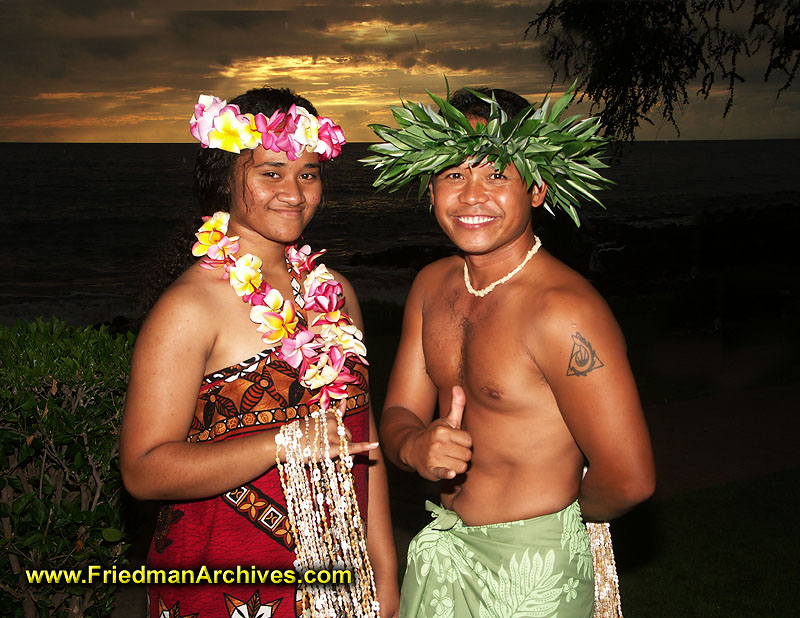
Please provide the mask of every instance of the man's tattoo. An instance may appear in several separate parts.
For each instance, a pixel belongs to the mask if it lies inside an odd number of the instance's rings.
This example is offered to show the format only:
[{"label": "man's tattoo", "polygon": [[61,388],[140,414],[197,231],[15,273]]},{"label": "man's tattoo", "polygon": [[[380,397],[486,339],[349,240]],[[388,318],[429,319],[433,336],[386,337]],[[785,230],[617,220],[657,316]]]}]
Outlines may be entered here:
[{"label": "man's tattoo", "polygon": [[604,365],[589,342],[576,331],[576,334],[572,336],[573,342],[573,347],[566,376],[584,376],[593,370],[603,367]]}]

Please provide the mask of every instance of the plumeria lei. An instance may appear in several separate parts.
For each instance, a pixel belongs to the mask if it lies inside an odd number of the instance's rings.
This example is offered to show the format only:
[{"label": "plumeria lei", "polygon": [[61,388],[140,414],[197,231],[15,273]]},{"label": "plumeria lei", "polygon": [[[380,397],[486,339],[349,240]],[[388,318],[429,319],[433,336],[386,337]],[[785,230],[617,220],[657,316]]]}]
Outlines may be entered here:
[{"label": "plumeria lei", "polygon": [[268,118],[263,114],[242,113],[237,105],[231,104],[214,96],[201,94],[190,122],[190,133],[205,148],[217,148],[238,154],[243,149],[254,149],[259,146],[274,152],[285,152],[290,161],[299,158],[305,151],[319,153],[321,161],[336,158],[341,152],[341,146],[346,142],[343,130],[329,118],[314,116],[303,107],[292,105],[286,113],[278,109]]},{"label": "plumeria lei", "polygon": [[322,409],[327,409],[331,401],[345,398],[347,385],[357,380],[345,363],[348,357],[355,356],[366,365],[366,349],[362,333],[347,315],[340,310],[344,303],[342,287],[323,264],[315,265],[316,260],[326,251],[312,252],[309,246],[287,245],[285,257],[290,268],[300,277],[305,274],[303,299],[306,310],[320,313],[310,325],[321,327],[318,333],[300,324],[293,299],[285,300],[280,292],[264,281],[261,271],[262,260],[251,253],[238,256],[239,236],[226,236],[230,214],[222,211],[203,218],[204,222],[196,234],[197,241],[192,248],[193,255],[205,258],[200,266],[209,269],[223,269],[223,275],[243,301],[251,305],[250,318],[256,325],[267,347],[278,349],[277,355],[298,371],[301,385],[313,391],[318,390],[309,403],[319,402]]}]

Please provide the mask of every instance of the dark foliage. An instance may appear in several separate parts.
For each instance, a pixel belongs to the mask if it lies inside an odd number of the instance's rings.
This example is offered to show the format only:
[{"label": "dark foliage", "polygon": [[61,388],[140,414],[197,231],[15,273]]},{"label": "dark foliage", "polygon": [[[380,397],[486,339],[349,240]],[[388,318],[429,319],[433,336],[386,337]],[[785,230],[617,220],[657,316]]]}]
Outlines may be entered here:
[{"label": "dark foliage", "polygon": [[[88,566],[108,568],[124,563],[123,553],[127,547],[122,504],[124,497],[118,459],[118,435],[134,336],[112,336],[105,327],[78,329],[56,320],[38,321],[0,328],[0,459],[3,463],[0,475],[0,525],[2,548],[0,555],[0,605],[3,617],[109,617],[115,600],[116,584],[104,581],[86,582]],[[61,569],[82,573],[82,578],[71,583],[64,580],[36,583],[28,580],[28,573],[41,569]]]},{"label": "dark foliage", "polygon": [[718,80],[724,83],[729,95],[722,115],[727,115],[734,101],[735,87],[746,79],[737,69],[737,62],[761,52],[767,57],[764,81],[776,74],[781,81],[777,94],[790,88],[800,63],[800,1],[791,0],[552,0],[544,11],[529,23],[526,33],[544,37],[543,55],[555,72],[554,79],[578,80],[578,88],[596,105],[602,107],[601,115],[607,127],[607,136],[633,141],[635,130],[642,121],[652,124],[648,116],[658,105],[662,105],[662,116],[678,130],[674,112],[689,102],[689,89],[697,84],[697,94],[707,99]]}]

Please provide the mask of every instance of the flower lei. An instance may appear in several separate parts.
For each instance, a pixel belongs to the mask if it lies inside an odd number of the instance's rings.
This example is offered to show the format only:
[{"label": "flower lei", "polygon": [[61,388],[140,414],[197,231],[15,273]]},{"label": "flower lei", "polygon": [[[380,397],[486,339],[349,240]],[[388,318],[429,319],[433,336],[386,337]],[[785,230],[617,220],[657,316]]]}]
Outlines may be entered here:
[{"label": "flower lei", "polygon": [[264,281],[261,271],[262,260],[253,254],[237,255],[239,248],[238,236],[226,236],[230,214],[220,211],[204,220],[196,235],[197,241],[192,248],[192,254],[198,257],[206,256],[201,266],[207,269],[224,269],[224,276],[243,301],[251,305],[250,318],[262,334],[262,340],[269,348],[278,348],[278,356],[299,371],[301,385],[312,391],[318,390],[309,403],[318,403],[326,411],[332,401],[347,397],[347,385],[357,380],[345,363],[348,357],[354,356],[366,365],[366,348],[362,340],[363,334],[346,314],[340,311],[343,304],[342,288],[323,264],[315,265],[315,261],[326,251],[312,252],[308,245],[299,248],[295,245],[286,246],[286,259],[292,270],[300,277],[305,273],[303,301],[306,310],[320,312],[310,326],[321,326],[320,332],[316,333],[300,324],[293,300],[285,300],[280,292]]},{"label": "flower lei", "polygon": [[297,160],[305,151],[319,153],[321,161],[336,158],[341,152],[341,146],[346,142],[343,130],[329,118],[314,116],[304,108],[293,104],[286,113],[278,109],[268,118],[262,113],[254,114],[246,113],[242,114],[238,106],[209,95],[200,95],[190,122],[190,133],[204,148],[217,148],[237,154],[243,149],[254,149],[261,145],[264,149],[286,153],[289,160]]}]

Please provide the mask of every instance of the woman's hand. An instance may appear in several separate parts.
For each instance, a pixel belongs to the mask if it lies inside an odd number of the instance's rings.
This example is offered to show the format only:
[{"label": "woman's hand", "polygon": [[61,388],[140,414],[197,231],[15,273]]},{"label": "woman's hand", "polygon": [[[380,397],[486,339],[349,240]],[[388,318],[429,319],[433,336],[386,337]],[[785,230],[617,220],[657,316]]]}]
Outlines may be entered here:
[{"label": "woman's hand", "polygon": [[[378,447],[379,442],[351,442],[352,436],[351,431],[338,420],[344,415],[345,407],[345,400],[341,400],[338,405],[338,413],[329,412],[325,414],[324,422],[318,418],[300,419],[298,428],[302,435],[297,438],[297,447],[303,455],[303,460],[317,462],[324,458],[327,454],[332,458],[338,458],[343,441],[347,441],[347,451],[349,455],[369,451]],[[287,455],[287,446],[292,445],[293,440],[287,437],[285,429],[275,433],[276,455],[281,462],[285,462]],[[328,446],[326,454],[325,443],[321,435],[324,431]]]}]

